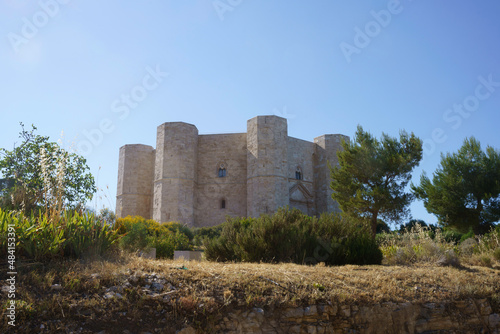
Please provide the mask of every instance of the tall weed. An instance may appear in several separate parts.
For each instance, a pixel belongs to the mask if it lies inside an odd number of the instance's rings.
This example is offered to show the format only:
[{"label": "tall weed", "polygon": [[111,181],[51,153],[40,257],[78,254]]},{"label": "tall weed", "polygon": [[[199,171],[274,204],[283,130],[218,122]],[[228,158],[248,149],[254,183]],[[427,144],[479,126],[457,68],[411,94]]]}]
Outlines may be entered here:
[{"label": "tall weed", "polygon": [[58,218],[50,219],[48,215],[41,214],[37,216],[33,215],[26,217],[21,213],[4,211],[0,209],[0,252],[3,256],[7,250],[7,242],[8,225],[12,224],[15,228],[16,248],[16,253],[25,258],[40,261],[45,261],[60,257],[81,257],[85,255],[103,255],[119,238],[117,234],[110,226],[103,224],[92,215],[80,214],[73,212],[66,212]]},{"label": "tall weed", "polygon": [[446,235],[439,229],[432,231],[429,227],[416,224],[411,229],[407,229],[400,233],[394,232],[389,234],[384,233],[376,237],[384,256],[384,263],[389,264],[394,264],[405,265],[418,262],[423,263],[438,263],[444,265],[457,263],[454,259],[456,256],[456,249],[455,242]]}]

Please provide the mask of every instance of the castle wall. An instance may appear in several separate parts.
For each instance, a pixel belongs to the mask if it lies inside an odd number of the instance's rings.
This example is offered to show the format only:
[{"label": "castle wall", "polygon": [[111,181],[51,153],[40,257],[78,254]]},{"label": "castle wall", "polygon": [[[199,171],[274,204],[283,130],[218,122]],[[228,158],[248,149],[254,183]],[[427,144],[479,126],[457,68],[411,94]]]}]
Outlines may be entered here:
[{"label": "castle wall", "polygon": [[[120,150],[116,216],[138,215],[161,222],[176,221],[195,227],[211,226],[224,222],[226,216],[239,217],[245,216],[256,217],[266,213],[271,214],[281,207],[287,206],[298,209],[309,215],[338,211],[338,206],[331,197],[329,163],[333,166],[338,164],[336,152],[341,149],[341,140],[350,138],[342,135],[324,135],[316,138],[311,142],[287,136],[287,119],[276,116],[258,116],[247,121],[247,133],[204,135],[199,136],[197,128],[193,125],[181,122],[164,123],[157,128],[156,152],[150,145],[125,145]],[[219,167],[224,167],[225,175],[219,175]],[[296,176],[297,170],[301,175],[299,180]]]},{"label": "castle wall", "polygon": [[286,119],[275,116],[259,116],[248,120],[247,126],[247,216],[256,217],[263,213],[267,213],[271,214],[281,207],[289,205],[289,200],[287,150],[288,137],[287,132],[287,123]]},{"label": "castle wall", "polygon": [[[313,156],[315,145],[311,142],[291,137],[288,137],[287,159],[288,161],[288,182],[290,201],[289,208],[296,208],[309,215],[316,215],[316,210],[314,200],[314,196],[313,179],[314,175]],[[296,173],[298,166],[302,175],[302,180],[296,180]]]},{"label": "castle wall", "polygon": [[151,208],[152,210],[152,194],[155,154],[155,150],[150,146],[137,144],[135,145],[125,145],[120,148],[119,157],[118,180],[117,191],[116,214],[119,217],[125,217],[128,215],[139,215],[148,219],[152,217]]},{"label": "castle wall", "polygon": [[177,221],[193,226],[194,221],[195,188],[197,173],[198,135],[198,129],[193,125],[180,122],[173,122],[160,125],[157,130],[157,145],[155,165],[153,219],[161,223],[172,221]]},{"label": "castle wall", "polygon": [[[234,217],[245,217],[247,213],[247,152],[246,133],[233,134],[201,135],[198,138],[198,159],[197,174],[198,178],[196,190],[195,223],[195,227],[212,226],[224,222],[227,215]],[[226,169],[226,175],[219,178],[218,173],[222,163]],[[223,199],[225,202],[225,208],[220,207]]]},{"label": "castle wall", "polygon": [[315,145],[314,164],[314,188],[317,213],[328,212],[338,212],[339,210],[338,204],[331,198],[332,190],[330,186],[331,181],[330,176],[330,170],[328,166],[328,162],[332,167],[338,165],[338,159],[336,153],[338,150],[342,150],[341,142],[344,140],[349,141],[349,137],[338,134],[330,134],[317,137],[314,140]]}]

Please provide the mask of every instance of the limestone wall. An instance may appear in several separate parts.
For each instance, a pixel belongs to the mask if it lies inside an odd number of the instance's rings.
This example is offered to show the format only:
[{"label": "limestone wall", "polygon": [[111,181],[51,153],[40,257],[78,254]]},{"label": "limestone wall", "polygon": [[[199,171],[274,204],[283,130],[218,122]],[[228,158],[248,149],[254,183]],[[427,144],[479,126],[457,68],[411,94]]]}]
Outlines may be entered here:
[{"label": "limestone wall", "polygon": [[343,139],[349,142],[349,137],[347,136],[337,134],[321,135],[313,140],[315,144],[314,163],[314,185],[316,204],[316,209],[318,213],[325,212],[334,212],[339,210],[338,205],[331,197],[332,193],[332,189],[330,187],[330,171],[328,166],[328,162],[332,166],[338,165],[337,151],[342,149],[341,143]]},{"label": "limestone wall", "polygon": [[247,211],[248,216],[257,217],[263,213],[274,213],[278,208],[289,205],[289,200],[287,150],[288,137],[287,132],[287,123],[286,119],[275,116],[259,116],[248,120],[247,125]]},{"label": "limestone wall", "polygon": [[[313,186],[314,174],[313,158],[314,148],[315,145],[311,142],[291,137],[288,137],[287,150],[288,172],[287,171],[290,202],[289,206],[292,208],[296,208],[309,215],[316,215],[316,210],[314,200],[314,190]],[[302,180],[296,180],[296,174],[297,168],[299,168],[302,175]]]},{"label": "limestone wall", "polygon": [[[226,215],[234,217],[244,217],[247,213],[247,154],[246,133],[238,134],[199,135],[198,139],[198,158],[195,215],[195,227],[212,226],[224,222]],[[218,172],[222,163],[226,169],[226,177],[219,177]],[[225,202],[225,208],[220,207],[223,199]]]},{"label": "limestone wall", "polygon": [[293,308],[269,310],[258,308],[247,310],[235,310],[222,316],[213,328],[218,333],[307,333],[312,334],[335,333],[391,333],[395,334],[404,333],[500,333],[500,315],[494,312],[486,299],[478,300],[457,301],[445,303],[428,303],[424,304],[398,303],[389,302],[375,305],[347,305],[327,304]]},{"label": "limestone wall", "polygon": [[138,144],[134,145],[126,145],[120,148],[118,173],[117,192],[116,213],[117,217],[124,217],[128,215],[139,215],[149,219],[152,217],[152,194],[155,154],[155,150],[150,146]]},{"label": "limestone wall", "polygon": [[[315,138],[314,143],[287,136],[287,119],[276,116],[259,116],[247,121],[247,133],[234,134],[200,135],[194,125],[181,122],[164,123],[157,128],[156,152],[150,145],[125,145],[120,150],[116,213],[119,218],[128,215],[139,215],[161,222],[176,221],[193,226],[211,226],[224,221],[226,216],[246,216],[257,217],[264,213],[272,214],[280,207],[288,206],[299,209],[310,216],[327,211],[334,211],[338,209],[331,198],[329,163],[337,164],[336,151],[341,148],[341,140],[348,137],[341,135],[325,135]],[[226,165],[226,177],[218,178],[218,170],[221,164]],[[295,178],[298,167],[302,176],[301,181]]]},{"label": "limestone wall", "polygon": [[197,179],[198,131],[194,125],[181,122],[172,122],[160,125],[157,130],[157,144],[155,165],[153,219],[161,223],[171,221],[177,221],[193,226],[194,220],[195,186]]}]

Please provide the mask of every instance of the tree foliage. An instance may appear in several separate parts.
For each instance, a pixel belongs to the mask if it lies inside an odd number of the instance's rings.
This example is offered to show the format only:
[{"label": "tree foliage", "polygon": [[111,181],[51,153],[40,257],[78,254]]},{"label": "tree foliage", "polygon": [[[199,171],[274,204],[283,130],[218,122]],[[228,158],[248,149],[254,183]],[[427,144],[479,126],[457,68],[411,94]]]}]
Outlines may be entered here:
[{"label": "tree foliage", "polygon": [[22,140],[21,144],[10,151],[4,148],[0,148],[0,172],[3,176],[3,181],[0,185],[0,206],[6,209],[22,210],[28,213],[33,210],[43,208],[47,203],[51,203],[56,197],[66,207],[72,208],[91,199],[96,190],[95,183],[84,158],[74,153],[70,153],[60,147],[57,143],[49,141],[49,137],[37,135],[35,126],[29,131],[25,130],[24,126],[21,122],[22,131],[19,136]]},{"label": "tree foliage", "polygon": [[434,173],[431,181],[424,172],[421,177],[419,186],[412,185],[412,189],[417,198],[423,200],[427,211],[436,215],[441,226],[455,228],[462,232],[466,232],[472,227],[476,233],[486,232],[491,226],[491,224],[500,220],[500,152],[489,146],[483,151],[479,142],[474,138],[467,138],[457,153],[442,155],[440,165]]},{"label": "tree foliage", "polygon": [[380,141],[358,126],[354,141],[342,143],[343,150],[337,153],[339,165],[331,168],[331,187],[333,191],[332,198],[337,201],[343,213],[354,217],[366,219],[370,221],[373,236],[375,236],[378,218],[381,217],[389,221],[397,221],[409,215],[408,206],[414,196],[410,193],[405,193],[404,190],[411,177],[411,172],[418,164],[422,157],[422,141],[413,134],[408,135],[405,131],[401,131],[399,140],[383,133]]},{"label": "tree foliage", "polygon": [[427,223],[425,221],[418,219],[411,219],[408,223],[404,224],[400,224],[399,232],[402,233],[409,231],[410,231],[416,227],[418,225],[421,227],[428,227]]}]

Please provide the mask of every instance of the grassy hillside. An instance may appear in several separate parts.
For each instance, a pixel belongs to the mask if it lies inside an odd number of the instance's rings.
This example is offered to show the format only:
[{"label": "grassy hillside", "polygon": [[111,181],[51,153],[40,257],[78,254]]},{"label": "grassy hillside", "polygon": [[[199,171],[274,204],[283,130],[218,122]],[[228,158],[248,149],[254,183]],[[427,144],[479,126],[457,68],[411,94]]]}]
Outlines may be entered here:
[{"label": "grassy hillside", "polygon": [[[354,266],[328,267],[321,264],[310,266],[291,264],[276,264],[189,262],[166,260],[148,260],[127,255],[116,255],[106,260],[83,261],[69,260],[47,264],[35,263],[23,263],[18,267],[16,333],[50,332],[59,333],[97,333],[104,330],[108,333],[142,333],[173,333],[189,324],[197,328],[203,328],[219,315],[236,308],[258,307],[263,308],[309,305],[314,303],[371,304],[389,301],[396,302],[439,302],[473,298],[488,298],[496,312],[500,312],[500,271],[498,266],[492,268],[471,266],[455,267],[420,264],[408,266]],[[5,322],[0,322],[0,333],[10,329]],[[2,276],[7,270],[2,266],[1,270]]]}]

